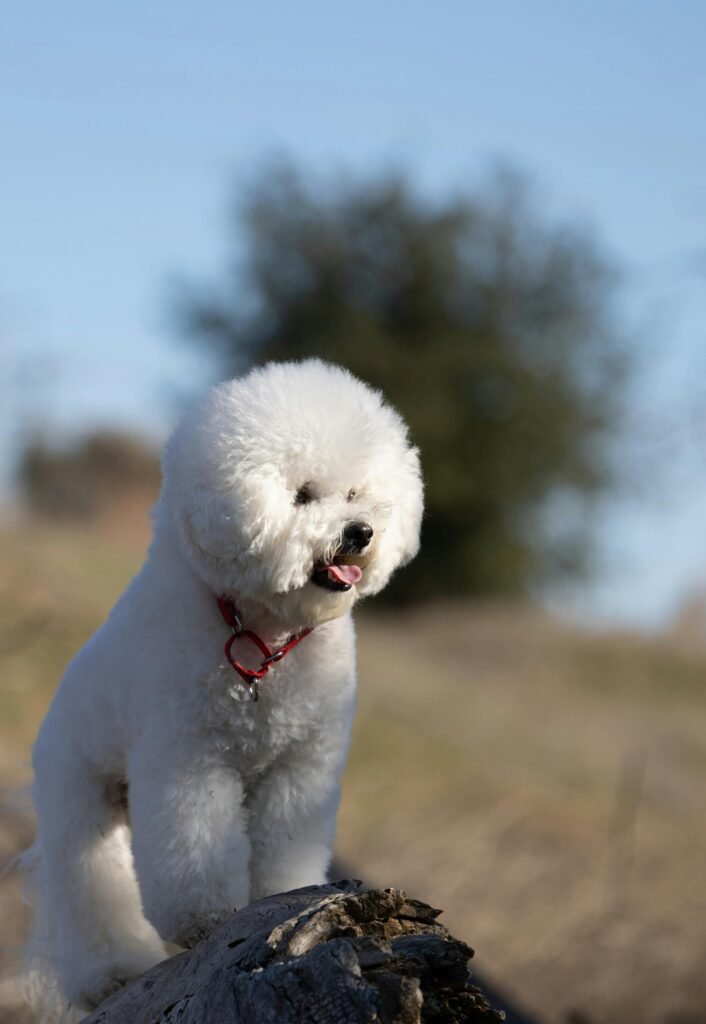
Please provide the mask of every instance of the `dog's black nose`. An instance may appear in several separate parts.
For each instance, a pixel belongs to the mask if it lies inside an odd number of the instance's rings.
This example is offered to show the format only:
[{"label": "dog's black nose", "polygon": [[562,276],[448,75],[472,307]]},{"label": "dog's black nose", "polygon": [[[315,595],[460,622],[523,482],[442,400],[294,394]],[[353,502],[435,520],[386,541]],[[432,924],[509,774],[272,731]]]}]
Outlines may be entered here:
[{"label": "dog's black nose", "polygon": [[371,526],[366,523],[358,521],[354,521],[347,524],[344,529],[342,537],[343,541],[342,548],[345,553],[361,553],[368,545],[373,535],[373,530]]}]

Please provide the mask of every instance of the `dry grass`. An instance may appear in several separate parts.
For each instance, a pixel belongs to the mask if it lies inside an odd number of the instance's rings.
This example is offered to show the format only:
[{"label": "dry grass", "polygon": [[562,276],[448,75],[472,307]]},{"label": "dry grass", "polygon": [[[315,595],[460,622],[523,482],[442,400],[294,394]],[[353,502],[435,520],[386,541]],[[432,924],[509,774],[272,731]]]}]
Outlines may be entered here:
[{"label": "dry grass", "polygon": [[373,883],[404,885],[426,900],[446,909],[445,922],[478,949],[478,966],[546,1021],[566,1021],[575,1010],[594,1022],[694,1022],[706,1019],[706,826],[704,780],[706,761],[706,656],[668,642],[615,635],[591,635],[556,624],[540,614],[517,610],[448,608],[390,621],[377,615],[360,628],[361,701],[339,828],[340,853]]},{"label": "dry grass", "polygon": [[[371,883],[406,886],[416,895],[446,909],[445,923],[476,947],[479,967],[547,1022],[567,1021],[574,1010],[593,1023],[692,1024],[706,1019],[705,927],[706,825],[704,783],[706,759],[706,655],[693,645],[612,634],[600,636],[565,627],[529,610],[450,607],[395,618],[373,608],[360,622],[361,700],[339,822],[340,857]],[[0,776],[5,787],[21,780],[32,736],[66,660],[98,624],[139,563],[144,536],[138,529],[130,543],[112,535],[35,526],[0,530]],[[2,942],[17,942],[22,918],[16,880],[8,878],[0,884]],[[4,860],[28,838],[26,818],[7,813],[0,829],[0,855]],[[12,991],[0,985],[0,1021],[12,1021]]]}]

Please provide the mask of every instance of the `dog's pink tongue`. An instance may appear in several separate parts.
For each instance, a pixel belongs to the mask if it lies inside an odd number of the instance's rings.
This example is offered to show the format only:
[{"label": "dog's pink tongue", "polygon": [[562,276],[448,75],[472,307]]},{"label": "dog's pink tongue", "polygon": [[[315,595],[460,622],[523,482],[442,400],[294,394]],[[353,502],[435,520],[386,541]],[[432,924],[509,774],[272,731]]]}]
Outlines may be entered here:
[{"label": "dog's pink tongue", "polygon": [[332,564],[327,567],[329,577],[343,583],[350,584],[356,584],[362,577],[362,570],[356,565],[338,565]]}]

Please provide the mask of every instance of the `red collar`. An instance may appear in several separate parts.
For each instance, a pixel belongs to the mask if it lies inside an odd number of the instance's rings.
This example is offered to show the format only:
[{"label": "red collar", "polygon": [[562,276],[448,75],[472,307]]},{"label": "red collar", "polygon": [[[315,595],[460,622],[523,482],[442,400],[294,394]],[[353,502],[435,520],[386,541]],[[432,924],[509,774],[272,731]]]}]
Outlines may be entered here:
[{"label": "red collar", "polygon": [[[218,607],[224,620],[232,632],[224,647],[226,659],[248,688],[250,697],[254,702],[259,699],[258,684],[268,673],[272,665],[280,660],[312,632],[313,627],[307,628],[292,636],[281,646],[273,651],[268,646],[256,633],[243,627],[234,602],[229,597],[221,596],[216,599]],[[243,637],[252,641],[264,656],[258,669],[247,668],[237,661],[231,651],[234,641]]]}]

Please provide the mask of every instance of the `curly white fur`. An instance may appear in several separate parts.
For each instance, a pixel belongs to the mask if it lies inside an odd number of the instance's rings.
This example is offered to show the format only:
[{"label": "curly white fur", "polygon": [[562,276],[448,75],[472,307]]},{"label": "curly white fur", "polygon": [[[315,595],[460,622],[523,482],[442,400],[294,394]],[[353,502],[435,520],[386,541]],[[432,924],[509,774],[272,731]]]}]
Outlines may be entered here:
[{"label": "curly white fur", "polygon": [[[31,870],[37,906],[33,947],[36,977],[46,999],[53,979],[62,1004],[90,1011],[111,991],[165,957],[164,942],[190,946],[233,909],[267,894],[323,881],[330,857],[339,790],[354,708],[355,658],[351,609],[357,599],[381,590],[394,570],[417,552],[423,496],[417,454],[397,413],[375,392],[342,369],[314,360],[296,364],[272,364],[213,389],[199,408],[184,419],[165,448],[163,492],[154,514],[155,532],[146,563],[102,626],[69,666],[40,731],[33,753],[38,839],[24,861]],[[223,656],[228,630],[215,605],[218,593],[234,597],[245,624],[274,646],[304,626],[316,629],[270,671],[255,704]],[[359,560],[364,577],[346,591],[325,589],[310,580],[314,566],[330,564],[350,521],[371,526],[374,537]],[[238,658],[258,663],[247,643],[238,643]],[[296,494],[305,484],[309,501],[297,504]],[[129,815],[120,793],[127,782]]]}]

